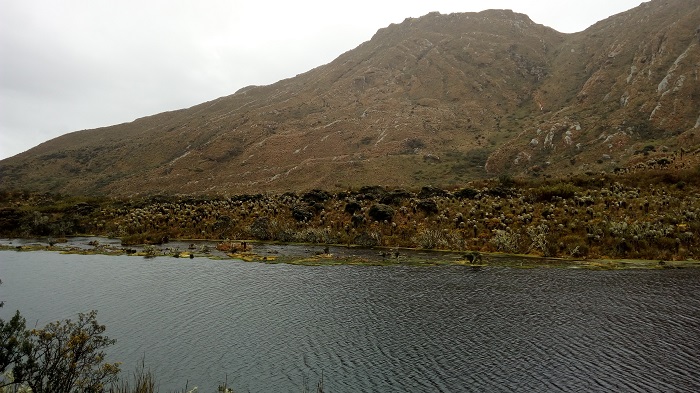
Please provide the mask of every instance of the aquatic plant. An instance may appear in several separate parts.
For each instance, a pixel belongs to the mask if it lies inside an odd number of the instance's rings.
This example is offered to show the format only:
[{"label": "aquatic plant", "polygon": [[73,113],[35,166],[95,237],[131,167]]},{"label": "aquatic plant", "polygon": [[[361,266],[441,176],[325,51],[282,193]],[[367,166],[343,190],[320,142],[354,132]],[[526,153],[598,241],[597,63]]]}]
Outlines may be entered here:
[{"label": "aquatic plant", "polygon": [[131,375],[131,380],[122,378],[117,382],[113,383],[111,387],[109,388],[108,393],[155,393],[158,391],[154,374],[152,373],[150,369],[146,369],[145,364],[145,357],[140,364]]}]

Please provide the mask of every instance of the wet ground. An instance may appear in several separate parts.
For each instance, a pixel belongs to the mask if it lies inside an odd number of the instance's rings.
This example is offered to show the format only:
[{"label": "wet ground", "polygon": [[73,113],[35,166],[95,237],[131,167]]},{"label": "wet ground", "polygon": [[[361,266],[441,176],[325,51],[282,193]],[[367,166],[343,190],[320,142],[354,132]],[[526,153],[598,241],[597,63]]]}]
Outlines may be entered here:
[{"label": "wet ground", "polygon": [[251,262],[296,264],[305,265],[411,265],[416,266],[463,265],[475,268],[490,266],[506,266],[526,268],[541,267],[559,267],[597,269],[626,269],[633,268],[652,269],[700,267],[700,261],[691,260],[685,261],[629,260],[622,259],[580,260],[494,253],[465,252],[409,249],[401,248],[366,248],[335,245],[273,243],[246,241],[226,242],[230,248],[218,246],[225,242],[205,240],[180,240],[157,245],[122,246],[120,239],[97,237],[72,237],[58,240],[50,239],[0,239],[0,249],[23,251],[50,251],[79,254],[129,255],[141,257],[171,256],[177,258],[193,259],[202,258],[239,260]]}]

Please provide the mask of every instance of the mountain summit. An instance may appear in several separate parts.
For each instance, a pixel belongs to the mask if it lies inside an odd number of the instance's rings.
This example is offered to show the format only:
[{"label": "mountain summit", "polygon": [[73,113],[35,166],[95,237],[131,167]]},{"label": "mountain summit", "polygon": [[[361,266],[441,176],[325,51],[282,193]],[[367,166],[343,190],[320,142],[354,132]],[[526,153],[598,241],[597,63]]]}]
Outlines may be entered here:
[{"label": "mountain summit", "polygon": [[70,133],[44,143],[22,154],[0,161],[0,187],[79,194],[133,195],[162,193],[221,194],[302,190],[314,188],[337,189],[373,184],[407,187],[428,184],[447,186],[503,173],[538,176],[628,168],[683,152],[692,155],[700,145],[700,2],[692,0],[654,0],[599,22],[580,33],[564,34],[533,22],[525,15],[503,10],[444,15],[432,13],[381,29],[368,41],[323,66],[267,86],[249,86],[227,96],[186,109],[162,113],[115,126]]}]

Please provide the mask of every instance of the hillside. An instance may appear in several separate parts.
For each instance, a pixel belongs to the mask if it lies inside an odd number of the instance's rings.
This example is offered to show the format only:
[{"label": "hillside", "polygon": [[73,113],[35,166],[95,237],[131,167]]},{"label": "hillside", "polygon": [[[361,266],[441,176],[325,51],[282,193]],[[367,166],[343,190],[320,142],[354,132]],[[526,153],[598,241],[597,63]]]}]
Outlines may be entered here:
[{"label": "hillside", "polygon": [[[405,188],[431,184],[447,187],[504,173],[528,176],[543,176],[647,166],[652,161],[679,166],[694,158],[700,144],[700,84],[698,78],[700,59],[700,2],[685,0],[654,0],[599,22],[579,34],[564,34],[531,21],[527,16],[504,10],[444,15],[433,13],[381,29],[371,39],[328,64],[268,86],[248,86],[231,95],[185,109],[163,113],[119,125],[67,134],[0,162],[0,188],[81,194],[134,195],[143,194],[232,194],[321,188],[330,190],[354,188],[371,183]],[[683,147],[683,160],[674,160]]]}]

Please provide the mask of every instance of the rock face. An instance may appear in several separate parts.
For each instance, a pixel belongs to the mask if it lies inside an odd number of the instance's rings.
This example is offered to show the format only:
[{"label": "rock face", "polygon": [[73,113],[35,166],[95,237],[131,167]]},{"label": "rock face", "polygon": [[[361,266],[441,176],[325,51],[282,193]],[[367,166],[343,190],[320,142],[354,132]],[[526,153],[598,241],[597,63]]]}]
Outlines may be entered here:
[{"label": "rock face", "polygon": [[[551,163],[550,171],[565,170],[569,161],[569,171],[593,169],[610,169],[612,165],[627,167],[645,159],[639,152],[651,143],[670,151],[679,151],[681,147],[695,151],[700,140],[698,121],[700,114],[700,3],[691,1],[652,1],[597,23],[582,33],[572,35],[558,48],[552,64],[557,71],[544,81],[537,91],[543,114],[517,137],[500,147],[490,156],[487,168],[491,171],[522,171],[525,165],[541,165],[545,160]],[[606,157],[605,163],[600,164],[600,156]]]},{"label": "rock face", "polygon": [[412,187],[428,184],[449,185],[503,173],[543,175],[631,166],[642,160],[644,147],[653,144],[655,151],[691,150],[700,143],[700,2],[685,0],[654,0],[602,21],[580,33],[564,34],[531,21],[527,16],[504,10],[444,15],[433,13],[379,30],[372,39],[323,66],[268,86],[250,86],[230,95],[186,109],[158,114],[125,124],[67,134],[0,162],[0,187],[60,192],[123,195],[168,193],[227,194],[319,189],[343,189],[371,184]]}]

